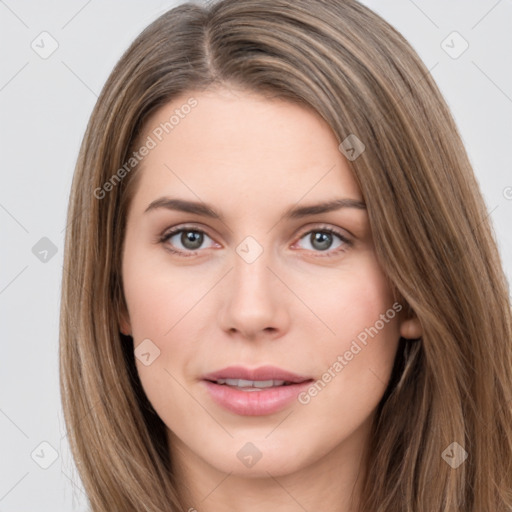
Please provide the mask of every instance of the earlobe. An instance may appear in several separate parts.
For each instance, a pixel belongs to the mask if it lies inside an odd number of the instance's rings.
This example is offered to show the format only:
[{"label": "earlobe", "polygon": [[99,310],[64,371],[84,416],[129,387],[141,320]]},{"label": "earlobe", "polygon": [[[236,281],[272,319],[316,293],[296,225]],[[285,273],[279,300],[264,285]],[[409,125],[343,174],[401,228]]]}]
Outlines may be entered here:
[{"label": "earlobe", "polygon": [[406,339],[418,339],[422,336],[423,330],[420,322],[418,318],[415,315],[410,318],[403,320],[400,326],[400,336]]},{"label": "earlobe", "polygon": [[131,327],[128,315],[125,311],[123,311],[119,313],[119,329],[121,333],[127,336],[131,336]]},{"label": "earlobe", "polygon": [[404,297],[400,295],[400,298],[397,298],[402,307],[399,318],[399,331],[400,337],[409,340],[419,340],[423,335],[423,327],[415,311]]}]

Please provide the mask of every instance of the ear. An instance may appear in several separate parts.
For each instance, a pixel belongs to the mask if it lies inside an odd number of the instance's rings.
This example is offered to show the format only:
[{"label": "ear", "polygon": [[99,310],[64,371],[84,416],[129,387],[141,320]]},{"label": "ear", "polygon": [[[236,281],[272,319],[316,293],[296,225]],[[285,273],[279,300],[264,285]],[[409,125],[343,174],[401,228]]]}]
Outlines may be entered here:
[{"label": "ear", "polygon": [[423,334],[423,329],[421,324],[416,314],[410,307],[406,307],[406,312],[401,320],[400,327],[400,336],[404,338],[413,340],[421,338]]},{"label": "ear", "polygon": [[128,336],[131,335],[131,325],[128,312],[127,311],[125,306],[123,305],[120,310],[118,316],[118,320],[119,326],[121,333]]}]

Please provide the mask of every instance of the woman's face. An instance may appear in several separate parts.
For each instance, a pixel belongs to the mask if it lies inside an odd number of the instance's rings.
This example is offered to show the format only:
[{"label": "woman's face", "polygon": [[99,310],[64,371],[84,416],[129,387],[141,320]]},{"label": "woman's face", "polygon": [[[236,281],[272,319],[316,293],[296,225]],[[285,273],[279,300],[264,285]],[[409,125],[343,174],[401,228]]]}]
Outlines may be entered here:
[{"label": "woman's face", "polygon": [[142,173],[128,216],[122,270],[128,312],[120,326],[133,336],[137,368],[146,395],[167,427],[172,455],[185,464],[193,460],[221,472],[253,476],[290,474],[327,459],[339,460],[357,453],[367,440],[371,419],[388,383],[399,339],[402,315],[375,255],[368,218],[361,192],[329,126],[316,114],[302,106],[253,94],[221,90],[186,94],[152,114],[141,139]]}]

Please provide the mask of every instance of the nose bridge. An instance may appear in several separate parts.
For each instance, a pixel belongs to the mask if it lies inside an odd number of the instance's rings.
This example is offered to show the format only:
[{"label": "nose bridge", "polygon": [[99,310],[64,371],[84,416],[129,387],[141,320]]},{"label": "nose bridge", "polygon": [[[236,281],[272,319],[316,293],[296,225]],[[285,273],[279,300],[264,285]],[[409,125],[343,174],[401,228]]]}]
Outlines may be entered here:
[{"label": "nose bridge", "polygon": [[270,290],[270,280],[274,277],[267,267],[271,265],[270,258],[271,250],[265,249],[253,236],[248,236],[236,247],[235,252],[233,275],[234,284],[236,289],[242,293],[247,292],[251,297],[263,300],[270,300],[269,294]]},{"label": "nose bridge", "polygon": [[279,291],[275,282],[276,278],[268,267],[272,267],[271,249],[265,250],[263,246],[252,237],[246,237],[236,248],[233,257],[233,269],[227,286],[224,290],[227,294],[221,319],[223,329],[227,331],[235,330],[247,337],[253,337],[264,330],[281,331],[286,328],[288,315],[285,310],[285,304],[279,297]]}]

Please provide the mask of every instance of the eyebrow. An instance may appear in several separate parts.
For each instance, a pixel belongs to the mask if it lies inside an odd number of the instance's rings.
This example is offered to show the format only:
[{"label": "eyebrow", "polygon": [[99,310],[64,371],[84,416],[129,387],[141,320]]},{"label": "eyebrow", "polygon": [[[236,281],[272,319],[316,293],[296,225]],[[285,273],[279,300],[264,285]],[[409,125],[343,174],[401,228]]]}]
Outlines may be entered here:
[{"label": "eyebrow", "polygon": [[[144,213],[163,208],[165,209],[185,212],[216,219],[223,221],[223,216],[210,205],[206,203],[167,197],[161,197],[151,202]],[[361,210],[365,210],[366,206],[364,202],[355,199],[347,198],[342,198],[316,204],[301,206],[293,206],[284,212],[283,219],[297,219],[309,216],[338,210],[344,208],[353,208]]]}]

